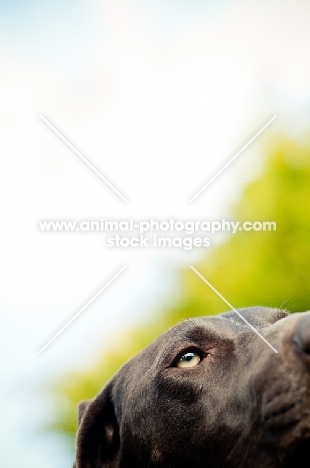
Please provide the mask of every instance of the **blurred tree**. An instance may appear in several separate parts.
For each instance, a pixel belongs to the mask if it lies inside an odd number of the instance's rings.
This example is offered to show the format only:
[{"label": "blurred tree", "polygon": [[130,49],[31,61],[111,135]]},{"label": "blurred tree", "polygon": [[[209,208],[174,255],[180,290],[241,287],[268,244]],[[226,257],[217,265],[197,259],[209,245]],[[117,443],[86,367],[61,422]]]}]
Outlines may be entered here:
[{"label": "blurred tree", "polygon": [[[310,144],[299,144],[287,138],[280,137],[268,144],[267,156],[264,171],[257,179],[246,186],[239,202],[231,208],[231,220],[246,221],[277,221],[277,232],[239,231],[211,250],[196,266],[197,270],[215,286],[234,307],[245,307],[251,305],[261,305],[288,308],[292,311],[310,309],[310,285],[309,276],[310,254]],[[65,377],[52,388],[52,394],[58,398],[57,410],[51,429],[66,435],[72,445],[76,429],[76,406],[80,400],[92,398],[109,378],[120,368],[123,363],[142,349],[159,334],[183,318],[218,313],[228,309],[227,305],[189,268],[178,272],[180,276],[180,294],[176,302],[139,329],[130,330],[123,336],[115,337],[116,346],[104,351],[94,367]]]},{"label": "blurred tree", "polygon": [[[247,185],[240,200],[231,210],[232,214],[231,219],[241,221],[274,221],[278,224],[276,232],[239,231],[228,238],[226,242],[213,249],[195,268],[236,307],[245,307],[253,304],[277,307],[287,304],[291,311],[310,309],[310,288],[309,273],[310,247],[310,145],[300,145],[282,137],[268,146],[269,153],[263,174],[256,180]],[[175,309],[188,315],[196,315],[219,312],[228,308],[191,270],[184,270],[183,275],[183,294]]]}]

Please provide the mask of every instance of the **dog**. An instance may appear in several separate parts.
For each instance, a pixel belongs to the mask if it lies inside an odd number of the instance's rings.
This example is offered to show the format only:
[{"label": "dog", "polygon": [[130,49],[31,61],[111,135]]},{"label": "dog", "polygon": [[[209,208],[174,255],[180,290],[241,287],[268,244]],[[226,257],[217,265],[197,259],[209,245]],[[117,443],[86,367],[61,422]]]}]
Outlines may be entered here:
[{"label": "dog", "polygon": [[303,468],[310,465],[310,312],[291,314],[284,310],[261,307],[251,307],[218,315],[185,320],[167,331],[123,366],[92,401],[82,402],[79,407],[79,424],[76,443],[76,468],[286,468]]}]

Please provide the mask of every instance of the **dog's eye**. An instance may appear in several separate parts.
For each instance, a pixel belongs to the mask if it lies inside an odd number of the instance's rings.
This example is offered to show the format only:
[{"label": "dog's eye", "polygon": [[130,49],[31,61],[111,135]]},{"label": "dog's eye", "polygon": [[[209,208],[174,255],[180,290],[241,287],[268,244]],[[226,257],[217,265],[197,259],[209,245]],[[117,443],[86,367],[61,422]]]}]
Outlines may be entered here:
[{"label": "dog's eye", "polygon": [[197,366],[201,360],[201,356],[198,353],[194,352],[188,352],[181,356],[181,357],[176,363],[176,367],[181,368],[187,368]]}]

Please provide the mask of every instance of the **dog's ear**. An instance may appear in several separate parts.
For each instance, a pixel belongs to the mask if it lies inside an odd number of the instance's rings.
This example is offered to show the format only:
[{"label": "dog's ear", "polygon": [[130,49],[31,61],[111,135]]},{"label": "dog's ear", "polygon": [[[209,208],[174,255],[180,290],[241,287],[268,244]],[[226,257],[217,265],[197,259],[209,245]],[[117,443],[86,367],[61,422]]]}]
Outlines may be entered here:
[{"label": "dog's ear", "polygon": [[[91,402],[91,400],[87,400],[80,402],[78,405],[78,427],[79,427],[83,416],[86,410],[90,404]],[[73,468],[76,468],[76,462],[74,462]]]},{"label": "dog's ear", "polygon": [[78,425],[79,427],[82,419],[82,418],[90,404],[91,404],[92,400],[84,400],[78,404]]},{"label": "dog's ear", "polygon": [[114,405],[111,399],[111,390],[109,384],[92,402],[82,402],[79,407],[79,418],[80,424],[77,436],[76,459],[76,468],[116,468],[120,445],[119,428],[114,409]]}]

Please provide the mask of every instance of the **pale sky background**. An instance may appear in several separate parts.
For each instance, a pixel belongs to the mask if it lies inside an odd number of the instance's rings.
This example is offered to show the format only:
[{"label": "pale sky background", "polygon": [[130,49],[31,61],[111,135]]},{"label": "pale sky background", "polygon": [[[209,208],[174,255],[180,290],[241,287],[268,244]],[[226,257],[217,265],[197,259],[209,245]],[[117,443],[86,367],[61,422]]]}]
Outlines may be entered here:
[{"label": "pale sky background", "polygon": [[[239,195],[243,185],[257,174],[260,167],[259,141],[254,144],[192,204],[188,199],[274,115],[279,116],[260,139],[261,143],[279,130],[297,133],[309,125],[310,93],[309,29],[310,3],[302,0],[287,1],[117,0],[0,1],[0,155],[1,243],[0,247],[1,325],[0,333],[1,365],[0,408],[2,416],[0,462],[4,467],[59,468],[71,467],[71,461],[61,441],[39,435],[40,424],[49,417],[50,403],[43,396],[39,386],[74,368],[80,368],[91,363],[98,349],[106,346],[116,330],[145,318],[173,298],[177,287],[174,270],[179,265],[188,265],[203,252],[107,249],[103,234],[73,233],[43,234],[38,227],[38,220],[82,220],[144,218],[169,219],[218,219],[226,215],[228,204]],[[52,122],[70,141],[130,202],[125,204],[38,118],[40,112]],[[124,264],[128,269],[39,357],[38,351]]]}]

